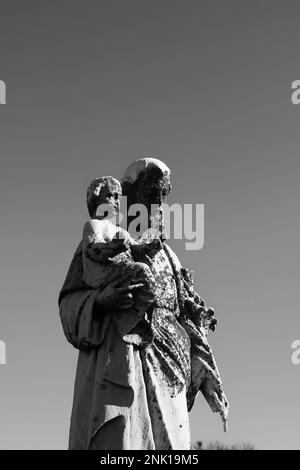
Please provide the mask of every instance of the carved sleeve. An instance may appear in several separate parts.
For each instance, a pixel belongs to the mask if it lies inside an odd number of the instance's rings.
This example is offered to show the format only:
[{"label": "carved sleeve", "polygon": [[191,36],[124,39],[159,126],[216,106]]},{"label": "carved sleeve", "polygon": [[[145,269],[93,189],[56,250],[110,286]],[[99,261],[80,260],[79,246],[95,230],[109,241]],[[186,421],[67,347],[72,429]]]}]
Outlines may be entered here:
[{"label": "carved sleeve", "polygon": [[70,266],[64,283],[60,292],[58,301],[59,305],[59,312],[64,332],[67,339],[75,348],[83,350],[91,349],[100,345],[103,340],[110,316],[104,312],[100,312],[98,307],[96,307],[96,299],[98,290],[89,288],[82,280],[83,273],[82,256],[82,245],[81,243],[76,251]]}]

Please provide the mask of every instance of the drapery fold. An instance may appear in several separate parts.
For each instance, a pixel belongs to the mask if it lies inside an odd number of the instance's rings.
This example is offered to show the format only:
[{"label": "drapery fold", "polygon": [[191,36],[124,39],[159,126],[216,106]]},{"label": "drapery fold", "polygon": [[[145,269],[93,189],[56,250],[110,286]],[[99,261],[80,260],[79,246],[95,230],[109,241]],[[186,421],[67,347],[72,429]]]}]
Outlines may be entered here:
[{"label": "drapery fold", "polygon": [[[100,450],[119,449],[189,449],[189,436],[188,410],[192,407],[195,398],[200,389],[213,410],[220,412],[226,422],[228,406],[216,364],[207,340],[205,328],[194,323],[194,319],[181,309],[171,315],[170,310],[157,306],[153,313],[157,326],[157,337],[146,336],[144,328],[139,325],[130,326],[128,331],[116,319],[123,313],[101,311],[96,305],[97,290],[88,288],[82,280],[82,267],[81,244],[79,244],[74,256],[59,296],[59,312],[65,335],[70,343],[79,350],[70,429],[69,449],[96,449]],[[173,298],[174,308],[182,305],[182,292],[178,290],[181,280],[181,265],[173,251],[166,244],[156,263],[157,275],[165,278]],[[168,332],[168,324],[177,331],[190,355],[190,360],[186,363],[186,354],[180,358],[181,350],[178,346],[178,355],[174,355],[162,343],[160,338],[161,324]],[[165,380],[164,368],[167,363],[172,376],[172,362],[174,366],[174,377],[179,382],[173,385]],[[164,301],[162,294],[159,300],[162,305],[172,305],[169,298]],[[162,263],[167,271],[166,276],[159,272]],[[177,293],[173,286],[174,278],[177,286]]]}]

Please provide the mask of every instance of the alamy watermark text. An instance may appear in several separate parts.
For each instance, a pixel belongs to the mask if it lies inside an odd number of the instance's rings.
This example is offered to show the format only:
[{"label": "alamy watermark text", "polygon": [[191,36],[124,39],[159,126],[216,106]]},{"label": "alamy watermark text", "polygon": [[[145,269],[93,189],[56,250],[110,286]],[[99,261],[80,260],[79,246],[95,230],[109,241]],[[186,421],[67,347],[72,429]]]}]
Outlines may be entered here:
[{"label": "alamy watermark text", "polygon": [[0,104],[6,104],[6,83],[2,80],[0,80]]}]

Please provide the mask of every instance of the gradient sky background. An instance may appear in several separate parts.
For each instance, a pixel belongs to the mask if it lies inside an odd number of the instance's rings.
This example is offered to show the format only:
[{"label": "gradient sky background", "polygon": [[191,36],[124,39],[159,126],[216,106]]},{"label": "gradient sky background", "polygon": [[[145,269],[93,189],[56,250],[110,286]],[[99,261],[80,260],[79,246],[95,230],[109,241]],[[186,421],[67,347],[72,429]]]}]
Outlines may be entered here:
[{"label": "gradient sky background", "polygon": [[7,343],[7,365],[0,367],[0,449],[65,449],[67,444],[77,353],[64,338],[58,315],[57,296],[88,215],[85,205],[86,185],[96,176],[110,174],[120,178],[126,166],[139,156],[159,157],[171,167],[173,188],[169,202],[205,203],[205,247],[199,252],[186,252],[182,241],[171,242],[183,264],[195,270],[197,291],[215,308],[220,324],[211,341],[231,406],[229,432],[224,435],[218,415],[213,414],[200,396],[191,413],[192,440],[220,440],[225,443],[251,442],[258,448],[300,449],[300,367],[291,363],[291,342],[300,338],[299,309],[300,106],[293,106],[290,101],[292,80],[300,79],[299,54],[299,1],[212,1],[140,0],[136,1],[0,0],[0,78],[7,82],[7,105],[0,105],[0,160],[1,253],[0,338]]}]

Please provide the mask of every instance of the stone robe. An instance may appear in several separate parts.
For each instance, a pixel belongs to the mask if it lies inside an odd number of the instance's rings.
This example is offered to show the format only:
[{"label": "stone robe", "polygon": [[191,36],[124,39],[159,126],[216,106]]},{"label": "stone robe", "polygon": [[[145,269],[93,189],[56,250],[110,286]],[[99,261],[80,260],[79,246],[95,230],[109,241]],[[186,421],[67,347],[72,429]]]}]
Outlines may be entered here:
[{"label": "stone robe", "polygon": [[82,282],[82,263],[81,244],[77,249],[59,297],[60,315],[66,337],[73,346],[80,350],[76,375],[69,441],[69,449],[126,450],[132,449],[185,450],[190,448],[190,437],[188,413],[200,389],[213,410],[221,413],[222,417],[226,420],[228,405],[214,360],[204,330],[194,324],[187,318],[181,322],[180,302],[177,276],[180,271],[180,263],[171,249],[164,244],[164,248],[158,252],[154,259],[152,269],[158,288],[157,300],[151,310],[151,327],[138,319],[135,323],[131,317],[127,328],[126,321],[119,322],[121,314],[126,320],[126,313],[121,311],[109,312],[101,311],[96,305],[97,290],[90,288]]}]

